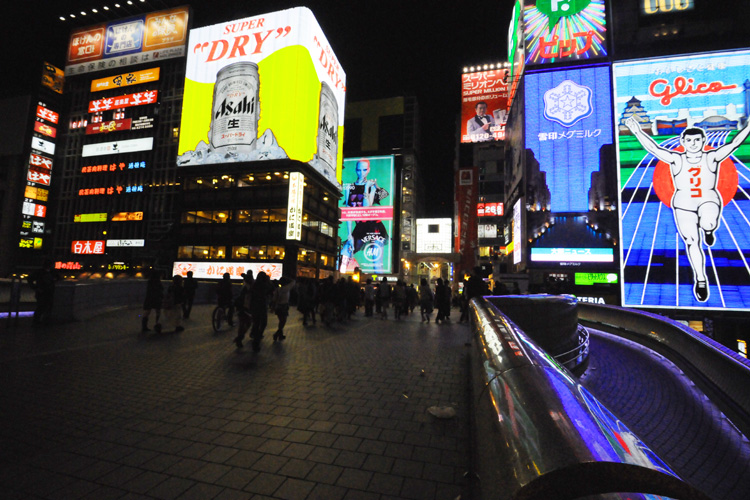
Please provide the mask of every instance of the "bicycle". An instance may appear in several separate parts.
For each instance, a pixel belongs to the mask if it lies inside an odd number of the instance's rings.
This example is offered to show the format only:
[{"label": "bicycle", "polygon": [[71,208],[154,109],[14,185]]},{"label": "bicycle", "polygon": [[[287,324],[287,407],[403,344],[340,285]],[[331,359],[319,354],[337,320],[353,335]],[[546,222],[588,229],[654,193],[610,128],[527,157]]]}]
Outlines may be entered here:
[{"label": "bicycle", "polygon": [[212,317],[212,326],[215,333],[219,333],[224,323],[228,323],[232,326],[231,318],[229,318],[227,310],[230,306],[218,306],[213,310]]}]

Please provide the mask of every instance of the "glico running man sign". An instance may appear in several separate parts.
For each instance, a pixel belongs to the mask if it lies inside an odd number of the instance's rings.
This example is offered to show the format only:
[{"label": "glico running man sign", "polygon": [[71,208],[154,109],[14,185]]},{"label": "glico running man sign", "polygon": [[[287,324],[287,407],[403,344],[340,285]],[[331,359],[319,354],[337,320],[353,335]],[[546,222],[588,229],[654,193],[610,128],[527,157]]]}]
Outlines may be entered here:
[{"label": "glico running man sign", "polygon": [[750,50],[625,62],[614,65],[615,116],[618,121],[619,192],[621,203],[621,234],[623,305],[632,306],[675,308],[719,308],[750,309],[750,167],[750,153],[747,82],[750,77]]}]

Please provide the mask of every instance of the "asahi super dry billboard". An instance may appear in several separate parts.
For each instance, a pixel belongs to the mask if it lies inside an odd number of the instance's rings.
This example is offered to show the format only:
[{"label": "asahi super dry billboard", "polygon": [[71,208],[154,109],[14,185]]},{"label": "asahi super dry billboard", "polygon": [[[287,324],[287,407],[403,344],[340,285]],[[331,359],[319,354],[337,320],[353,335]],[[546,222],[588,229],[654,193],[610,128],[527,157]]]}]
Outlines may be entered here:
[{"label": "asahi super dry billboard", "polygon": [[178,165],[202,165],[233,162],[247,162],[288,158],[307,163],[334,185],[339,184],[343,143],[344,96],[346,88],[345,74],[311,11],[300,7],[195,29],[190,32],[183,110],[180,131]]}]

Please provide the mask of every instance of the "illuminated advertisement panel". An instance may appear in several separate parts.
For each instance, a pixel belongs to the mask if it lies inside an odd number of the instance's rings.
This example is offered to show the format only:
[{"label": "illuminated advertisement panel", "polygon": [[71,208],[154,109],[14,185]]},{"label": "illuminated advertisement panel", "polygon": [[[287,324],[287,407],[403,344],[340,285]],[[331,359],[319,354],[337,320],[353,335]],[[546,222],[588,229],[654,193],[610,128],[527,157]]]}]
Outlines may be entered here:
[{"label": "illuminated advertisement panel", "polygon": [[178,150],[178,165],[194,165],[281,159],[289,158],[307,163],[335,186],[339,186],[343,141],[345,74],[311,11],[301,7],[191,30],[187,63],[183,107]]},{"label": "illuminated advertisement panel", "polygon": [[694,7],[694,0],[641,0],[641,14],[649,16],[655,14],[672,13],[692,10]]},{"label": "illuminated advertisement panel", "polygon": [[612,114],[609,65],[598,65],[543,72],[527,72],[525,78],[525,114],[527,235],[530,240],[530,266],[537,262],[541,268],[553,264],[563,266],[579,266],[584,263],[614,265],[618,223],[616,208],[616,167],[613,156]]},{"label": "illuminated advertisement panel", "polygon": [[127,119],[104,121],[100,123],[92,123],[86,126],[85,135],[90,135],[102,133],[106,133],[130,130],[132,119]]},{"label": "illuminated advertisement panel", "polygon": [[121,154],[133,152],[148,151],[153,148],[153,137],[148,138],[134,139],[112,142],[83,145],[81,157],[89,157],[105,155]]},{"label": "illuminated advertisement panel", "polygon": [[145,83],[159,80],[160,72],[160,67],[144,70],[126,73],[105,78],[92,80],[90,90],[93,92],[106,90]]},{"label": "illuminated advertisement panel", "polygon": [[41,105],[37,105],[36,117],[49,122],[56,125],[59,121],[59,114],[53,111],[52,111]]},{"label": "illuminated advertisement panel", "polygon": [[721,308],[750,309],[750,229],[749,171],[750,153],[747,80],[750,76],[750,50],[617,63],[614,67],[615,114],[618,132],[619,192],[621,205],[622,277],[623,305],[674,308]]},{"label": "illuminated advertisement panel", "polygon": [[565,61],[587,60],[606,56],[606,23],[605,0],[524,0],[524,30],[526,65],[534,65]]},{"label": "illuminated advertisement panel", "polygon": [[50,125],[44,123],[40,121],[34,121],[34,131],[42,135],[52,138],[56,138],[57,129]]},{"label": "illuminated advertisement panel", "polygon": [[304,181],[304,176],[298,172],[291,172],[289,176],[289,189],[287,213],[286,240],[301,240],[303,209]]},{"label": "illuminated advertisement panel", "polygon": [[33,149],[53,156],[55,151],[55,143],[48,141],[38,137],[33,137],[31,145]]},{"label": "illuminated advertisement panel", "polygon": [[394,156],[377,156],[373,157],[345,159],[343,167],[343,195],[340,206],[341,214],[341,222],[338,233],[342,243],[339,271],[343,273],[353,273],[357,267],[363,272],[370,273],[387,274],[392,272],[393,205],[394,177]]},{"label": "illuminated advertisement panel", "polygon": [[71,243],[71,252],[74,254],[105,254],[105,241],[97,240],[78,240]]},{"label": "illuminated advertisement panel", "polygon": [[509,72],[507,68],[467,73],[462,74],[462,93],[461,118],[462,128],[461,143],[485,142],[496,140],[505,140],[505,126],[507,119],[508,89],[507,81]]},{"label": "illuminated advertisement panel", "polygon": [[51,171],[53,165],[53,161],[52,159],[39,154],[31,153],[29,163],[30,166]]},{"label": "illuminated advertisement panel", "polygon": [[74,215],[74,222],[80,223],[93,222],[107,222],[107,213],[90,213],[88,214],[78,214]]},{"label": "illuminated advertisement panel", "polygon": [[142,212],[120,212],[112,215],[111,221],[115,222],[128,221],[142,221],[144,213]]},{"label": "illuminated advertisement panel", "polygon": [[179,275],[186,277],[188,272],[192,270],[194,279],[221,279],[224,273],[229,273],[232,279],[243,280],[242,273],[252,272],[254,277],[257,277],[260,272],[264,272],[269,276],[271,280],[280,280],[283,274],[283,264],[279,263],[228,262],[208,261],[198,261],[194,262],[184,261],[174,262],[173,269],[173,275]]},{"label": "illuminated advertisement panel", "polygon": [[152,104],[157,102],[158,95],[158,91],[154,90],[135,93],[121,96],[104,98],[90,101],[88,109],[89,113],[94,113],[116,109]]},{"label": "illuminated advertisement panel", "polygon": [[166,10],[78,29],[71,33],[67,54],[66,75],[80,74],[184,56],[187,34],[189,7],[179,7],[170,10]]},{"label": "illuminated advertisement panel", "polygon": [[63,94],[64,78],[64,73],[62,70],[47,62],[44,62],[43,65],[41,82],[43,87],[45,87],[59,94]]},{"label": "illuminated advertisement panel", "polygon": [[523,2],[520,0],[515,0],[511,22],[509,26],[508,39],[508,59],[510,66],[508,82],[508,101],[507,108],[510,109],[517,90],[518,84],[523,73],[525,65],[525,49],[523,17],[524,15]]},{"label": "illuminated advertisement panel", "polygon": [[419,253],[452,253],[452,220],[449,218],[441,218],[437,219],[416,219],[417,238],[416,251]]},{"label": "illuminated advertisement panel", "polygon": [[491,203],[479,203],[477,206],[477,214],[479,217],[490,216],[504,216],[504,204],[500,202],[495,202]]}]

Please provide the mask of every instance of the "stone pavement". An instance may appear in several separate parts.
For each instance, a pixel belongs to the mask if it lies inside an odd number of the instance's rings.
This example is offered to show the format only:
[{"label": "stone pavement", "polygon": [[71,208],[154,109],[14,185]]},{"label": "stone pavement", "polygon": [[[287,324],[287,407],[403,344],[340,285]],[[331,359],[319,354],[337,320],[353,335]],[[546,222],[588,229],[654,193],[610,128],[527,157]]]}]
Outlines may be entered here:
[{"label": "stone pavement", "polygon": [[[47,328],[33,328],[27,318],[14,327],[0,326],[0,491],[4,499],[268,499],[442,499],[469,498],[464,478],[469,465],[467,325],[421,323],[417,312],[403,321],[362,318],[361,313],[348,323],[304,328],[296,311],[290,316],[284,343],[271,343],[277,320],[271,316],[261,352],[237,351],[232,343],[234,331],[212,333],[209,318],[213,306],[196,305],[184,332],[139,337],[138,308],[123,308],[88,320]],[[452,406],[458,413],[454,419],[438,419],[426,411],[431,406]]]}]

